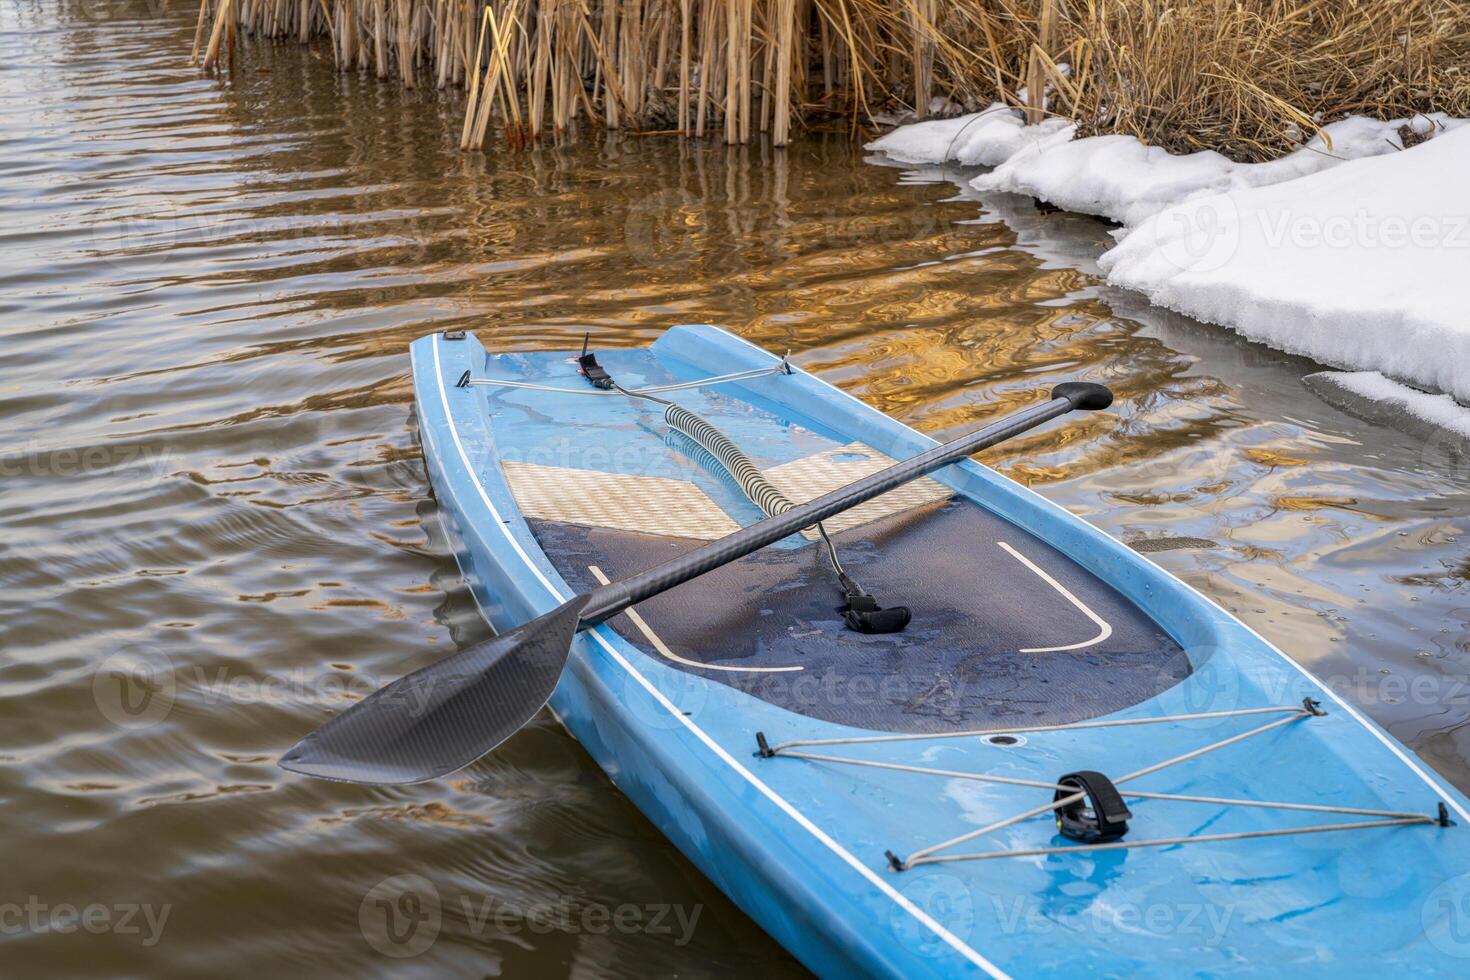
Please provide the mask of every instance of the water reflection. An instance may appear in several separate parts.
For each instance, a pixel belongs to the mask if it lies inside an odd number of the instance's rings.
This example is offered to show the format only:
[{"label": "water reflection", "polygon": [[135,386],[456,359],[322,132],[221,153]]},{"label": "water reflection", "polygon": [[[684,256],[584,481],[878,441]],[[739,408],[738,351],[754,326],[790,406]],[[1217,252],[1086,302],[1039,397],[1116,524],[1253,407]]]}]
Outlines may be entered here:
[{"label": "water reflection", "polygon": [[[1093,262],[1108,233],[1099,221],[1038,212],[1028,201],[957,194],[952,175],[877,166],[841,134],[816,134],[785,151],[601,135],[528,153],[458,154],[456,100],[335,73],[324,53],[262,44],[218,81],[187,69],[195,7],[127,0],[68,6],[28,0],[0,6],[0,413],[4,496],[0,500],[0,824],[10,890],[55,902],[172,904],[163,942],[33,932],[6,939],[6,964],[13,973],[196,975],[226,962],[239,971],[297,970],[303,957],[329,957],[347,973],[386,969],[358,922],[361,902],[385,879],[416,874],[432,883],[444,913],[439,940],[406,967],[423,974],[796,974],[800,969],[683,860],[548,718],[455,780],[410,789],[362,790],[287,779],[271,763],[277,752],[354,695],[484,634],[436,528],[413,433],[405,345],[434,327],[467,326],[498,347],[567,347],[589,329],[603,347],[646,343],[675,322],[722,323],[926,431],[945,432],[1015,408],[1063,378],[1103,379],[1119,393],[1117,413],[1081,418],[1005,446],[990,461],[1127,541],[1220,600],[1355,699],[1461,786],[1470,786],[1465,701],[1467,473],[1439,443],[1353,417],[1320,401],[1300,381],[1318,366],[1158,311],[1099,283]],[[689,945],[644,933],[496,931],[471,913],[488,901],[516,910],[566,900],[581,907],[665,903],[706,907]],[[149,724],[117,724],[124,703],[164,712]]]}]

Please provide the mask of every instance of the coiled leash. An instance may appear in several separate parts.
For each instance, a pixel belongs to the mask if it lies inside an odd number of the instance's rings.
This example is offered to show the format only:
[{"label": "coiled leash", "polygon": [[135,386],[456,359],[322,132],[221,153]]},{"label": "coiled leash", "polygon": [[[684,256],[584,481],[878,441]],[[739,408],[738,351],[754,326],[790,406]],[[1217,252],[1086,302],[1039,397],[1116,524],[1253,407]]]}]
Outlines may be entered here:
[{"label": "coiled leash", "polygon": [[[621,388],[587,349],[589,336],[578,359],[581,373],[594,387],[611,390],[662,405],[665,423],[694,441],[712,455],[740,486],[743,492],[767,515],[773,517],[786,512],[795,506],[732,441],[702,417],[671,401],[645,393]],[[911,621],[911,611],[905,606],[884,607],[843,569],[834,544],[822,523],[815,525],[845,598],[841,611],[845,625],[850,629],[864,634],[882,634],[899,632]]]}]

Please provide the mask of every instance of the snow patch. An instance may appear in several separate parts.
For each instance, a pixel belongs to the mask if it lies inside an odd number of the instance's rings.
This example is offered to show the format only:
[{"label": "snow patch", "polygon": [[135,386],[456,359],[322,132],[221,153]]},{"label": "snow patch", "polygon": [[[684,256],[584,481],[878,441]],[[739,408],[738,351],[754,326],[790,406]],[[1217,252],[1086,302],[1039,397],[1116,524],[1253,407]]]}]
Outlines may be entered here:
[{"label": "snow patch", "polygon": [[[1430,394],[1394,381],[1375,371],[1356,372],[1321,372],[1306,376],[1303,381],[1333,402],[1349,411],[1366,409],[1379,418],[1401,417],[1451,432],[1470,441],[1470,410],[1446,395]],[[1333,388],[1351,398],[1333,397],[1328,390]],[[1353,404],[1358,399],[1367,402],[1367,406]]]},{"label": "snow patch", "polygon": [[1048,119],[1036,126],[1026,126],[1024,112],[1001,103],[995,103],[981,112],[949,119],[927,121],[901,127],[866,145],[866,149],[881,151],[901,163],[919,164],[956,162],[968,166],[997,166],[1031,144],[1063,132],[1071,139],[1076,127],[1063,119]]},{"label": "snow patch", "polygon": [[1248,338],[1337,367],[1380,372],[1470,402],[1470,314],[1465,307],[1465,277],[1470,263],[1470,129],[1460,128],[1402,152],[1378,156],[1282,183],[1193,198],[1148,217],[1099,260],[1110,282],[1144,293],[1154,304],[1232,328]]}]

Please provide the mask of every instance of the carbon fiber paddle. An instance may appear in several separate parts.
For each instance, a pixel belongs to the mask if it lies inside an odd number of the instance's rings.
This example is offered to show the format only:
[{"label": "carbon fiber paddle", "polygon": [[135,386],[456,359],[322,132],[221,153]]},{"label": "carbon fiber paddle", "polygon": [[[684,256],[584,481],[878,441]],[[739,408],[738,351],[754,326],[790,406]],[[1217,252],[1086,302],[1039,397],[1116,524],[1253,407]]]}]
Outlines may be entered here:
[{"label": "carbon fiber paddle", "polygon": [[635,604],[706,573],[942,467],[1074,410],[1100,410],[1112,404],[1112,393],[1099,383],[1071,382],[1056,386],[1048,402],[1023,409],[997,422],[703,546],[665,564],[570,599],[560,607],[516,629],[408,674],[355,704],[297,743],[279,760],[282,768],[320,778],[372,784],[418,783],[454,772],[495,748],[537,714],[552,695],[568,659],[576,633],[600,623]]}]

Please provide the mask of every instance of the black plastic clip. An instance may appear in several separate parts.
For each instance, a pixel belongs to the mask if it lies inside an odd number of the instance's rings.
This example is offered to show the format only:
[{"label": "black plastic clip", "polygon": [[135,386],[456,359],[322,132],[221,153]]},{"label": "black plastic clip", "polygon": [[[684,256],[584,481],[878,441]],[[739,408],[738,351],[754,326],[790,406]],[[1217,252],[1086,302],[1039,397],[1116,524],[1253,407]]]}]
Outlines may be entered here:
[{"label": "black plastic clip", "polygon": [[774,757],[776,753],[771,749],[763,732],[758,731],[756,734],[756,739],[758,747],[758,755],[762,758],[769,758]]},{"label": "black plastic clip", "polygon": [[786,375],[792,375],[794,371],[789,361],[790,351],[788,350],[781,360],[780,369]]},{"label": "black plastic clip", "polygon": [[462,329],[451,329],[443,332],[444,339],[448,341],[457,341],[466,339],[466,332]]},{"label": "black plastic clip", "polygon": [[1327,712],[1321,709],[1321,702],[1307,695],[1302,702],[1302,706],[1308,714],[1318,717],[1326,716]]},{"label": "black plastic clip", "polygon": [[905,862],[890,850],[885,850],[885,856],[888,860],[889,865],[896,871],[901,872],[907,870],[907,866]]},{"label": "black plastic clip", "polygon": [[607,371],[597,363],[595,354],[590,353],[588,349],[590,342],[590,332],[584,336],[584,345],[578,360],[582,375],[595,387],[600,389],[609,390],[614,387],[614,381]]},{"label": "black plastic clip", "polygon": [[855,581],[843,574],[840,581],[845,592],[846,603],[840,610],[845,624],[849,629],[866,634],[885,634],[899,632],[911,622],[911,612],[907,607],[899,606],[884,608],[877,603],[875,597],[865,591]]},{"label": "black plastic clip", "polygon": [[1437,824],[1441,827],[1453,827],[1458,825],[1455,822],[1449,819],[1449,814],[1448,809],[1445,803],[1442,801],[1438,803]]},{"label": "black plastic clip", "polygon": [[465,388],[469,386],[471,371],[466,369],[453,387],[460,388]]}]

